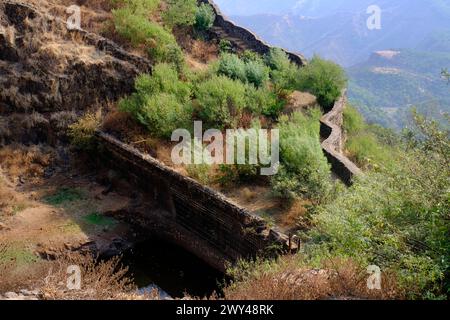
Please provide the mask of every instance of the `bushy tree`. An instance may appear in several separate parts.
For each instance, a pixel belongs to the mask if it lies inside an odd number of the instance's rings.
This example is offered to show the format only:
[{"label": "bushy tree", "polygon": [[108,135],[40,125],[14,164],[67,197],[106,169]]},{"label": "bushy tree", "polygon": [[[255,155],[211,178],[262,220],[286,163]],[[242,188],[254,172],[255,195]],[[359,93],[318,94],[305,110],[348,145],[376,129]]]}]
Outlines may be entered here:
[{"label": "bushy tree", "polygon": [[241,59],[238,55],[230,53],[222,53],[218,62],[218,71],[217,71],[219,75],[225,75],[232,79],[240,80],[245,83],[250,83],[257,87],[263,86],[269,79],[269,70],[265,64],[263,63],[262,59]]},{"label": "bushy tree", "polygon": [[163,13],[163,18],[165,25],[171,28],[177,25],[182,26],[190,26],[195,24],[196,18],[196,14],[198,9],[196,0],[166,0],[168,7]]},{"label": "bushy tree", "polygon": [[276,118],[281,110],[284,108],[285,102],[278,99],[277,95],[273,91],[266,87],[257,88],[251,85],[246,87],[247,104],[247,110],[256,115],[264,115],[270,117]]},{"label": "bushy tree", "polygon": [[148,128],[150,132],[159,137],[170,138],[174,130],[181,128],[187,128],[190,126],[190,122],[192,110],[188,103],[184,104],[177,99],[175,95],[162,92],[148,97],[147,98],[137,114],[137,119]]},{"label": "bushy tree", "polygon": [[344,70],[338,65],[331,61],[324,60],[317,56],[314,56],[310,62],[304,67],[300,69],[298,81],[298,88],[302,90],[310,92],[316,96],[321,106],[325,108],[330,108],[346,86],[347,80]]},{"label": "bushy tree", "polygon": [[154,67],[153,75],[142,75],[137,78],[135,82],[135,92],[129,97],[122,100],[119,104],[119,109],[131,114],[140,122],[147,127],[152,134],[158,137],[163,137],[167,138],[171,136],[174,129],[190,127],[190,121],[192,114],[192,108],[190,102],[191,91],[189,85],[179,80],[178,75],[173,66],[166,64],[161,64]]},{"label": "bushy tree", "polygon": [[198,106],[198,111],[201,118],[213,127],[221,128],[228,127],[235,127],[239,117],[246,105],[246,91],[245,86],[242,82],[234,80],[224,76],[215,76],[210,79],[199,84],[196,91],[196,102]]},{"label": "bushy tree", "polygon": [[281,49],[277,48],[272,48],[269,53],[266,57],[266,64],[271,68],[270,76],[273,83],[277,91],[288,90],[292,90],[297,88],[297,86],[299,75],[299,70],[298,66],[291,62],[288,57],[286,53]]},{"label": "bushy tree", "polygon": [[269,79],[269,69],[261,62],[257,60],[252,60],[245,63],[245,73],[246,81],[256,86],[257,87],[262,87]]},{"label": "bushy tree", "polygon": [[224,75],[234,80],[240,80],[245,83],[246,79],[246,66],[244,61],[240,59],[238,55],[230,53],[221,53],[218,63],[218,71],[217,71],[219,75]]},{"label": "bushy tree", "polygon": [[209,4],[201,3],[197,9],[195,16],[195,25],[196,30],[201,31],[206,31],[210,29],[212,27],[216,17],[213,9]]},{"label": "bushy tree", "polygon": [[[330,167],[324,155],[320,143],[319,126],[320,111],[316,109],[312,109],[309,115],[305,115],[299,112],[295,112],[290,118],[283,116],[280,119],[279,127],[280,133],[280,154],[283,167],[281,174],[275,175],[272,179],[272,185],[273,189],[277,195],[287,195],[299,197],[304,196],[311,199],[319,200],[327,196],[331,186],[330,181]],[[293,189],[287,189],[290,185]]]}]

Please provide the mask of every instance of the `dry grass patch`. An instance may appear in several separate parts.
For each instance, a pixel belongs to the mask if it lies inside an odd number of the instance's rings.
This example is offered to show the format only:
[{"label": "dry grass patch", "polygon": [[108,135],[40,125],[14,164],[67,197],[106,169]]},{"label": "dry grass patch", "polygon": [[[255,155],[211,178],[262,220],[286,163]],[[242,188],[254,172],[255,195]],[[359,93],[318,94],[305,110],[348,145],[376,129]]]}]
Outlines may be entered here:
[{"label": "dry grass patch", "polygon": [[9,178],[26,177],[37,178],[43,175],[45,168],[49,166],[54,156],[54,152],[52,148],[41,145],[25,146],[17,144],[12,144],[14,145],[6,146],[0,149],[0,165],[5,175]]},{"label": "dry grass patch", "polygon": [[17,291],[21,289],[32,287],[36,281],[44,278],[48,265],[49,264],[43,261],[39,261],[37,256],[36,256],[27,248],[23,245],[19,244],[8,244],[0,243],[0,293],[11,291]]},{"label": "dry grass patch", "polygon": [[[104,261],[98,259],[88,254],[68,252],[60,252],[56,261],[46,261],[40,260],[29,252],[14,247],[10,245],[0,244],[0,293],[28,288],[37,289],[41,294],[41,298],[47,300],[97,300],[120,299],[150,299],[158,297],[157,292],[153,292],[145,296],[138,296],[132,279],[127,276],[128,269],[122,266],[119,257]],[[77,266],[81,272],[81,290],[70,290],[66,287],[69,280],[68,266]]]},{"label": "dry grass patch", "polygon": [[306,229],[310,227],[310,223],[309,219],[307,215],[308,211],[308,206],[312,205],[311,201],[305,200],[296,199],[290,204],[288,208],[281,217],[280,223],[283,227],[290,228],[295,228]]},{"label": "dry grass patch", "polygon": [[401,299],[405,294],[391,274],[386,272],[382,274],[382,290],[370,290],[367,286],[368,275],[366,269],[349,259],[334,259],[323,262],[322,269],[315,269],[310,266],[302,264],[300,256],[287,256],[281,258],[280,261],[268,268],[267,265],[258,266],[250,271],[241,271],[237,273],[238,280],[224,290],[225,298],[229,300],[320,300],[341,299],[345,300],[354,299]]},{"label": "dry grass patch", "polygon": [[192,43],[190,50],[190,55],[191,53],[192,57],[198,60],[203,63],[207,63],[217,58],[218,54],[218,49],[216,45],[215,44],[206,42],[202,40],[193,40]]}]

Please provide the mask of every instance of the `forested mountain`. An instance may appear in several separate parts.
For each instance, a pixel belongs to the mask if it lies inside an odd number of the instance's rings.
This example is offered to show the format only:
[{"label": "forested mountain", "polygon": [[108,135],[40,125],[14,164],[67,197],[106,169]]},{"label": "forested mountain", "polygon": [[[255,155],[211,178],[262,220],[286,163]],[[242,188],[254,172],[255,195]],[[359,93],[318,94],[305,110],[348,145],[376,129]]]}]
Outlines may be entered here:
[{"label": "forested mountain", "polygon": [[444,112],[450,112],[450,88],[440,75],[442,67],[450,65],[450,52],[430,52],[407,49],[395,51],[380,51],[372,54],[367,61],[346,69],[350,79],[349,88],[349,97],[365,116],[367,120],[398,129],[408,126],[411,107],[416,107],[420,112],[437,119],[442,119]]},{"label": "forested mountain", "polygon": [[[377,122],[387,126],[398,128],[404,126],[407,112],[411,106],[416,106],[421,110],[438,117],[444,111],[448,111],[449,101],[448,87],[440,78],[440,69],[450,67],[450,0],[384,0],[376,3],[381,9],[381,30],[368,30],[366,23],[369,16],[367,9],[374,2],[367,0],[339,0],[263,1],[249,0],[244,3],[236,0],[216,0],[221,9],[235,21],[253,30],[268,42],[299,52],[311,57],[316,53],[325,58],[330,59],[346,67],[350,80],[350,99],[365,115],[368,120]],[[376,52],[391,50],[400,52],[392,58],[385,58]]]}]

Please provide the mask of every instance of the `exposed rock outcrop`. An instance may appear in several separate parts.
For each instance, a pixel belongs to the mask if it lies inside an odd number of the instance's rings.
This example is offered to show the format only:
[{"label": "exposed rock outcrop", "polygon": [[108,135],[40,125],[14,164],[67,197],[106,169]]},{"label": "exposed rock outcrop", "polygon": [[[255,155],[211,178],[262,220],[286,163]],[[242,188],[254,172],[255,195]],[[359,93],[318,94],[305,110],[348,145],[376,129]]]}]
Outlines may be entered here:
[{"label": "exposed rock outcrop", "polygon": [[30,114],[35,114],[35,120],[32,124],[44,137],[54,126],[50,125],[51,114],[64,111],[83,110],[100,101],[114,101],[132,91],[135,77],[138,73],[151,71],[150,62],[145,59],[128,53],[109,40],[82,30],[68,30],[65,22],[61,19],[42,13],[36,8],[28,4],[11,1],[1,1],[0,6],[0,142],[6,142],[21,135],[16,132],[18,126],[20,127]]},{"label": "exposed rock outcrop", "polygon": [[[222,13],[218,6],[214,2],[213,0],[199,0],[199,2],[208,4],[212,7],[216,17],[212,31],[218,38],[229,40],[239,51],[252,50],[263,55],[268,53],[272,47],[251,31],[247,29],[237,25]],[[307,63],[307,59],[300,54],[287,51],[286,52],[291,61],[301,66]]]}]

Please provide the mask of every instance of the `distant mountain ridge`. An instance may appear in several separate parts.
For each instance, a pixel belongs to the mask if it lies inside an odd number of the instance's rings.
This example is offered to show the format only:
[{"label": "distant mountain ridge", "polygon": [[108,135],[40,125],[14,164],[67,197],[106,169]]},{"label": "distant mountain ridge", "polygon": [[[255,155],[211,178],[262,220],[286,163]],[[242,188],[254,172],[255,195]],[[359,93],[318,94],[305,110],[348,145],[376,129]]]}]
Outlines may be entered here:
[{"label": "distant mountain ridge", "polygon": [[303,54],[309,58],[316,53],[323,57],[334,61],[344,66],[349,76],[349,100],[358,107],[369,121],[399,129],[407,125],[409,110],[412,106],[416,106],[423,112],[442,120],[443,112],[450,112],[450,87],[440,77],[441,68],[450,68],[450,0],[380,0],[376,3],[381,9],[381,30],[368,30],[366,23],[368,18],[367,7],[373,4],[373,0],[286,0],[282,1],[266,0],[216,0],[219,7],[237,23],[252,30],[269,43]]},{"label": "distant mountain ridge", "polygon": [[367,61],[347,69],[349,77],[349,97],[352,103],[356,105],[369,121],[379,123],[385,126],[400,129],[408,125],[408,114],[411,107],[416,107],[423,113],[441,120],[444,112],[450,113],[450,87],[440,76],[442,66],[450,65],[450,51],[444,52],[430,52],[407,49],[384,51],[373,53]]},{"label": "distant mountain ridge", "polygon": [[237,0],[216,0],[223,11],[239,24],[250,28],[266,40],[275,45],[281,46],[293,51],[301,52],[310,58],[315,52],[326,58],[331,59],[347,67],[365,61],[372,52],[394,47],[407,48],[418,48],[424,45],[425,41],[435,38],[434,45],[438,42],[439,38],[450,34],[450,0],[381,0],[376,3],[382,10],[381,22],[382,30],[368,30],[366,23],[369,16],[366,12],[368,6],[373,4],[373,0],[302,0],[298,1],[290,0],[281,1],[261,0],[248,0],[244,2]]}]

